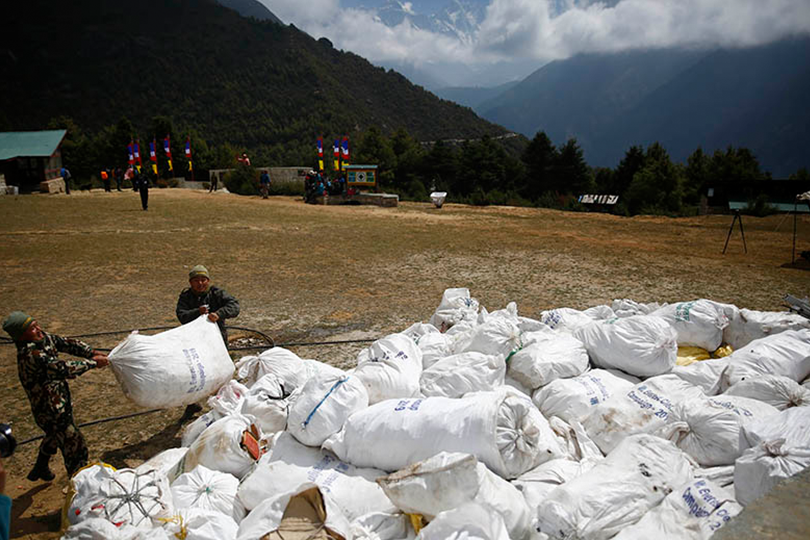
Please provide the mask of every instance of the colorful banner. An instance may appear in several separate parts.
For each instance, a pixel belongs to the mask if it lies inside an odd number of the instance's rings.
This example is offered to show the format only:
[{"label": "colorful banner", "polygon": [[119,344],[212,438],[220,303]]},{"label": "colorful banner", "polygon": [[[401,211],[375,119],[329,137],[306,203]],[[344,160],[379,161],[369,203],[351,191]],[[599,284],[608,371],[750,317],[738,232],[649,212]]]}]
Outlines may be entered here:
[{"label": "colorful banner", "polygon": [[322,137],[318,137],[317,140],[316,146],[318,154],[318,167],[319,171],[323,171],[324,167],[323,162],[323,141]]},{"label": "colorful banner", "polygon": [[154,139],[149,143],[149,147],[150,159],[152,163],[152,168],[153,172],[157,177],[158,173],[157,165],[156,148],[156,143]]},{"label": "colorful banner", "polygon": [[188,160],[188,169],[189,171],[193,171],[192,160],[191,148],[190,143],[190,138],[187,138],[186,142],[185,143],[185,155]]},{"label": "colorful banner", "polygon": [[132,142],[127,146],[128,158],[128,162],[130,166],[133,166],[135,163],[135,161],[133,144]]},{"label": "colorful banner", "polygon": [[345,168],[350,162],[349,144],[349,140],[348,136],[343,138],[342,143],[342,170],[345,170]]},{"label": "colorful banner", "polygon": [[142,164],[142,159],[140,153],[140,149],[139,140],[135,142],[134,147],[134,156],[137,163],[136,168],[139,173],[141,172]]},{"label": "colorful banner", "polygon": [[340,158],[340,139],[335,139],[333,144],[334,160],[334,170],[339,172],[340,168],[339,160]]},{"label": "colorful banner", "polygon": [[172,158],[171,156],[170,139],[168,134],[163,140],[164,152],[167,158],[168,162],[169,171],[173,171]]}]

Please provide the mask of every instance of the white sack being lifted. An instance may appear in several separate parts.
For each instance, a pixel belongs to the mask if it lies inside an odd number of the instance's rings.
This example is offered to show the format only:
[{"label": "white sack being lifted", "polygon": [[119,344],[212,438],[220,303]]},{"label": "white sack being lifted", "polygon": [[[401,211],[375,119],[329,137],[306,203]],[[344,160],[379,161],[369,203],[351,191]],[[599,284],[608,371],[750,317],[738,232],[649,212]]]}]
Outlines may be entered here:
[{"label": "white sack being lifted", "polygon": [[574,332],[574,337],[583,342],[593,363],[598,367],[609,369],[618,369],[639,377],[649,377],[669,372],[675,366],[677,358],[676,332],[665,319],[653,316],[633,316],[627,318],[595,323],[585,326]]},{"label": "white sack being lifted", "polygon": [[729,366],[723,375],[721,385],[724,390],[741,381],[751,377],[757,377],[768,374],[785,376],[797,382],[801,382],[810,375],[810,330],[788,330],[778,334],[772,335],[753,341],[744,347],[736,350],[727,357]]},{"label": "white sack being lifted", "polygon": [[470,297],[469,289],[465,288],[449,288],[444,291],[440,304],[428,322],[438,329],[443,332],[462,321],[475,321],[478,313],[479,304],[477,300]]},{"label": "white sack being lifted", "polygon": [[663,375],[658,377],[651,378],[622,393],[614,395],[606,401],[592,408],[582,423],[588,434],[604,453],[609,453],[627,436],[638,433],[653,433],[665,426],[669,420],[674,405],[681,402],[700,402],[705,398],[700,389],[673,375]]},{"label": "white sack being lifted", "polygon": [[585,372],[589,364],[588,354],[582,342],[567,334],[544,334],[537,332],[531,334],[531,342],[511,356],[508,363],[508,373],[511,377],[525,386],[533,390],[546,385],[557,379],[575,377]]},{"label": "white sack being lifted", "polygon": [[605,540],[612,537],[622,529],[638,521],[646,512],[660,503],[669,493],[693,479],[693,468],[689,457],[670,442],[652,435],[640,434],[627,437],[608,456],[589,471],[551,491],[537,509],[538,529],[553,539],[577,538],[591,540]]},{"label": "white sack being lifted", "polygon": [[203,316],[191,322],[171,330],[152,336],[133,333],[113,349],[109,356],[113,371],[126,396],[141,407],[166,408],[194,403],[214,392],[231,379],[234,372],[234,367],[217,325]]},{"label": "white sack being lifted", "polygon": [[306,383],[290,407],[287,429],[298,441],[305,445],[318,447],[329,436],[339,431],[349,416],[356,412],[366,408],[368,404],[368,395],[365,387],[359,377],[339,375],[314,376]]},{"label": "white sack being lifted", "polygon": [[385,477],[380,478],[376,481],[396,507],[408,514],[421,514],[430,522],[440,513],[473,502],[502,517],[511,538],[517,540],[527,537],[530,531],[531,513],[519,490],[489,470],[473,456],[468,454],[442,452],[431,458],[418,463]]},{"label": "white sack being lifted", "polygon": [[688,346],[699,347],[711,352],[719,348],[723,340],[723,329],[728,326],[729,321],[725,314],[717,307],[715,303],[704,299],[687,302],[681,302],[669,305],[653,312],[652,316],[658,316],[664,319],[675,329],[677,336],[677,342],[679,346]]},{"label": "white sack being lifted", "polygon": [[666,425],[657,434],[673,442],[704,467],[709,467],[733,464],[742,452],[739,441],[741,427],[778,414],[777,409],[766,403],[742,397],[721,395],[696,400],[682,401],[674,405]]},{"label": "white sack being lifted", "polygon": [[810,321],[798,314],[790,312],[766,312],[743,309],[738,309],[729,317],[730,322],[724,331],[723,340],[736,350],[746,346],[753,341],[789,330],[810,329]]},{"label": "white sack being lifted", "polygon": [[732,492],[704,479],[697,479],[669,494],[662,503],[645,514],[639,522],[622,530],[613,540],[648,540],[655,539],[678,540],[706,540],[735,516],[741,512],[742,506],[735,501]]},{"label": "white sack being lifted", "polygon": [[476,352],[468,352],[443,358],[422,372],[420,379],[422,393],[426,396],[438,396],[454,398],[460,397],[470,392],[494,390],[503,385],[506,368],[503,356],[499,355],[488,355]]},{"label": "white sack being lifted", "polygon": [[367,391],[369,404],[373,404],[386,399],[405,398],[418,395],[419,389],[419,380],[422,370],[422,352],[416,344],[414,340],[404,333],[390,335],[376,341],[369,347],[360,352],[357,359],[357,366],[352,373],[364,384]]},{"label": "white sack being lifted", "polygon": [[810,389],[806,388],[789,378],[776,375],[764,375],[757,378],[747,379],[734,384],[723,395],[745,397],[767,403],[780,411],[788,408],[800,406],[810,406]]},{"label": "white sack being lifted", "polygon": [[591,409],[616,394],[629,391],[639,380],[620,371],[612,370],[594,369],[575,377],[557,379],[535,391],[532,400],[546,418],[556,416],[569,423],[575,420],[581,420]]},{"label": "white sack being lifted", "polygon": [[385,476],[385,472],[375,469],[359,468],[339,460],[331,453],[302,445],[286,432],[279,436],[270,452],[261,458],[256,467],[239,485],[238,495],[247,510],[251,510],[268,498],[292,491],[303,482],[311,482],[317,485],[323,493],[329,494],[342,513],[350,521],[374,511],[395,512],[395,508],[375,481],[379,477]]},{"label": "white sack being lifted", "polygon": [[362,467],[372,467],[388,471],[395,471],[429,458],[442,451],[470,453],[504,478],[514,478],[545,461],[562,456],[563,452],[547,421],[527,397],[509,388],[503,388],[498,391],[473,393],[458,399],[435,397],[419,399],[387,400],[356,413],[349,418],[341,431],[324,442],[324,448],[333,451],[340,459]]}]

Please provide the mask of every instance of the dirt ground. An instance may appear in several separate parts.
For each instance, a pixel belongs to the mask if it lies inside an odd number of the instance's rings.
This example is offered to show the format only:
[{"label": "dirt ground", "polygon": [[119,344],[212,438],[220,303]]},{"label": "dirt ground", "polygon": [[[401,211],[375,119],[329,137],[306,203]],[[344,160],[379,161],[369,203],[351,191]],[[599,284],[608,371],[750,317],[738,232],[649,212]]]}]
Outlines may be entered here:
[{"label": "dirt ground", "polygon": [[[810,283],[808,265],[791,266],[793,217],[743,218],[748,251],[745,255],[739,228],[733,231],[727,254],[721,254],[731,222],[730,215],[675,219],[658,217],[621,218],[608,215],[501,207],[479,208],[447,204],[440,210],[427,203],[403,203],[396,209],[358,206],[314,207],[292,198],[261,199],[183,190],[151,190],[149,211],[143,212],[136,193],[75,192],[70,195],[0,196],[0,316],[18,308],[34,315],[48,332],[73,335],[175,324],[174,309],[178,293],[187,283],[187,272],[194,264],[207,264],[214,282],[238,297],[243,311],[234,324],[263,331],[280,343],[375,338],[429,318],[447,287],[466,287],[491,311],[515,300],[522,315],[535,317],[544,309],[563,306],[583,308],[626,297],[639,301],[671,302],[704,297],[753,309],[779,310],[784,293],[807,296]],[[57,479],[48,485],[24,479],[36,456],[37,442],[21,446],[5,464],[9,472],[7,490],[13,498],[11,538],[58,538],[59,516],[67,480],[61,460],[51,462]],[[118,467],[135,466],[165,448],[179,445],[182,408],[83,428],[92,456]],[[76,419],[80,423],[138,411],[123,396],[110,370],[93,371],[71,382]],[[20,441],[39,435],[17,375],[14,346],[0,345],[0,422],[11,422]],[[363,343],[338,346],[292,347],[299,355],[350,367]],[[797,252],[810,249],[810,217],[799,218]],[[124,335],[86,338],[95,347],[113,347]]]}]

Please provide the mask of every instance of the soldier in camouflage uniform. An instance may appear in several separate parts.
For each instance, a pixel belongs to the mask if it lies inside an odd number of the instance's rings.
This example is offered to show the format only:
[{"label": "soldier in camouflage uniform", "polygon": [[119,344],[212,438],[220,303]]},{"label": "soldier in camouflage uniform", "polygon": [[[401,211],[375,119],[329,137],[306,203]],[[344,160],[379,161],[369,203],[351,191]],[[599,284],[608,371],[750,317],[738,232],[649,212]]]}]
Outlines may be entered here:
[{"label": "soldier in camouflage uniform", "polygon": [[[3,324],[3,329],[14,339],[17,349],[19,378],[31,404],[32,412],[37,425],[45,432],[36,463],[27,478],[32,481],[41,480],[50,481],[55,477],[48,467],[50,459],[60,448],[67,472],[70,477],[87,463],[88,451],[83,437],[74,422],[71,398],[67,379],[72,379],[91,369],[108,366],[108,357],[80,341],[51,334],[45,333],[33,318],[18,311],[12,313]],[[58,356],[59,351],[83,358],[83,360],[60,360]]]}]

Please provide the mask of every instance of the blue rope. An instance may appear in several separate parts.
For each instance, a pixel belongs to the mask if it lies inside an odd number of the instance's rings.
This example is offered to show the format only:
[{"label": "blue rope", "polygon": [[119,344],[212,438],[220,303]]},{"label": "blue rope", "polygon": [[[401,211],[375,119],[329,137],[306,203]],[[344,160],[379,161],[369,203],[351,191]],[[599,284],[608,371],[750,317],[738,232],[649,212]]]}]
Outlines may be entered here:
[{"label": "blue rope", "polygon": [[305,421],[304,421],[302,425],[305,429],[309,423],[316,412],[319,408],[333,392],[339,386],[348,380],[348,376],[337,381],[323,398],[314,408],[309,414]]}]

